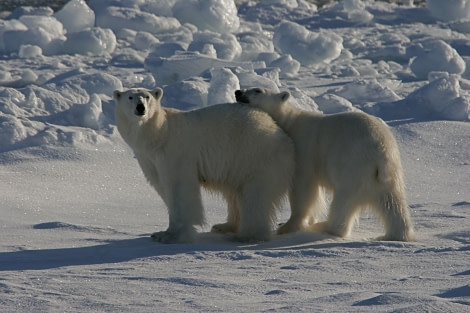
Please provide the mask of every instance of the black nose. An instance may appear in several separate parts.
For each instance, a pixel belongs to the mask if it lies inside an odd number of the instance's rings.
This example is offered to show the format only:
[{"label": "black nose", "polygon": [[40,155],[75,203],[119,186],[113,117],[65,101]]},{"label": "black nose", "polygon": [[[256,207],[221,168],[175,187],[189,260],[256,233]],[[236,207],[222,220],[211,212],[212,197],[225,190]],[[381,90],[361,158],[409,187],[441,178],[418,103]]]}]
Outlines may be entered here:
[{"label": "black nose", "polygon": [[241,90],[236,90],[235,93],[236,100],[239,101],[242,95],[242,94]]},{"label": "black nose", "polygon": [[146,111],[144,104],[142,103],[138,103],[135,110],[135,114],[141,116],[145,114],[145,109]]}]

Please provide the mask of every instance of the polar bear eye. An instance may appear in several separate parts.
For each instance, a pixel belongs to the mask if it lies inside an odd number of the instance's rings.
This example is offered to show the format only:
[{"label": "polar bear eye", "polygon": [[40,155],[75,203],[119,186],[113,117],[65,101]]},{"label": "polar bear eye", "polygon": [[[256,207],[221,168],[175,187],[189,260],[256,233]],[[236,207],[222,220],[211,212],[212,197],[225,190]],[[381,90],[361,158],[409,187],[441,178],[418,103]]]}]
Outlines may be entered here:
[{"label": "polar bear eye", "polygon": [[129,100],[132,100],[134,98],[131,96],[129,96]]}]

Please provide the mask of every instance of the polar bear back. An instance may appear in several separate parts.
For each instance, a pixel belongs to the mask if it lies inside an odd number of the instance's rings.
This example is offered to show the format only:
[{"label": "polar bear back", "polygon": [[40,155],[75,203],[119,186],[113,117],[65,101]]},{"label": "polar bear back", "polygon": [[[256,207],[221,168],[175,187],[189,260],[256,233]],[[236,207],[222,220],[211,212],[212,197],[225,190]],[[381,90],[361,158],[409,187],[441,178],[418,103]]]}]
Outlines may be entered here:
[{"label": "polar bear back", "polygon": [[[320,121],[317,129],[324,134],[318,134],[318,142],[317,151],[323,153],[317,158],[330,163],[320,165],[324,167],[341,165],[341,168],[351,170],[345,172],[354,173],[358,172],[365,173],[371,171],[380,164],[380,167],[384,165],[383,171],[379,171],[377,178],[382,181],[388,181],[394,173],[389,167],[401,171],[402,166],[398,146],[394,137],[388,126],[383,122],[376,118],[363,113],[358,112],[356,113],[343,113],[323,116]],[[328,173],[336,173],[339,172],[329,168]],[[338,179],[346,179],[344,176]],[[364,167],[362,170],[357,167]],[[365,169],[370,167],[370,171]],[[347,156],[344,155],[347,150]]]},{"label": "polar bear back", "polygon": [[292,140],[279,128],[267,113],[249,107],[234,103],[220,104],[192,111],[173,111],[167,115],[168,132],[172,134],[166,144],[169,150],[177,149],[182,159],[186,160],[194,160],[197,164],[199,174],[209,183],[219,183],[223,180],[229,181],[234,185],[244,184],[248,180],[258,173],[275,169],[269,167],[274,163],[279,164],[279,159],[285,159],[284,168],[277,169],[275,180],[283,176],[282,172],[286,171],[284,177],[289,177],[292,170],[293,146]]},{"label": "polar bear back", "polygon": [[[368,153],[376,153],[385,149],[396,149],[396,143],[394,137],[386,124],[374,117],[361,113],[348,112],[331,115],[325,115],[319,120],[318,129],[319,132],[324,132],[324,134],[320,135],[321,141],[325,146],[325,149],[339,149],[338,153],[334,153],[329,155],[339,155],[341,151],[350,151],[353,155],[362,155]],[[370,146],[380,149],[366,149]],[[341,144],[332,144],[333,142]],[[388,143],[386,147],[384,143]]]}]

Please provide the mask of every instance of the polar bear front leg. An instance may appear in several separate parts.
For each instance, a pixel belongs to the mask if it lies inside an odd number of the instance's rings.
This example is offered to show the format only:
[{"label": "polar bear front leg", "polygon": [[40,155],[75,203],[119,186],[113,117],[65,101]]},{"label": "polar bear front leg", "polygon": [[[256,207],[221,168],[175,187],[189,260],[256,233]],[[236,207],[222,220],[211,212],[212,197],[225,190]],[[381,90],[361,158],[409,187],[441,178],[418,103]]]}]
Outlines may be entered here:
[{"label": "polar bear front leg", "polygon": [[344,186],[341,188],[337,188],[334,192],[333,199],[331,203],[330,210],[326,221],[314,224],[311,228],[312,231],[327,233],[334,236],[343,237],[348,237],[350,234],[356,220],[356,217],[361,207],[360,195],[352,188],[347,188],[350,186]]},{"label": "polar bear front leg", "polygon": [[156,232],[151,235],[152,240],[162,243],[185,243],[194,241],[196,233],[195,226],[204,224],[204,215],[199,183],[197,179],[191,179],[187,176],[169,184],[165,191],[165,202],[168,206],[169,218],[169,226],[166,231]]},{"label": "polar bear front leg", "polygon": [[297,168],[293,185],[293,189],[289,193],[289,197],[291,208],[291,215],[288,221],[279,228],[277,232],[279,234],[283,234],[306,230],[310,229],[311,225],[317,222],[325,207],[325,202],[323,192],[320,187],[318,181],[316,180],[312,170],[306,170],[302,168]]}]

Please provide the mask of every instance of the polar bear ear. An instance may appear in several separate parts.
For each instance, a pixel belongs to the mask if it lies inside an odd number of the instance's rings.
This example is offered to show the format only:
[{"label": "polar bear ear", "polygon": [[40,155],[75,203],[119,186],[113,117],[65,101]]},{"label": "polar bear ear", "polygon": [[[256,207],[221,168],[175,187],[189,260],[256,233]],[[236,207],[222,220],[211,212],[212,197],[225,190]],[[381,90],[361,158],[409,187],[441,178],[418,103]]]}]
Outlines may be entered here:
[{"label": "polar bear ear", "polygon": [[117,90],[116,89],[113,93],[113,97],[116,101],[117,100],[121,97],[121,91]]},{"label": "polar bear ear", "polygon": [[285,92],[281,92],[279,95],[282,101],[285,102],[289,99],[290,95],[291,94],[287,91],[283,91]]},{"label": "polar bear ear", "polygon": [[158,88],[156,88],[150,92],[152,93],[152,94],[156,100],[160,100],[161,99],[163,95],[163,91],[162,89],[157,87]]}]

